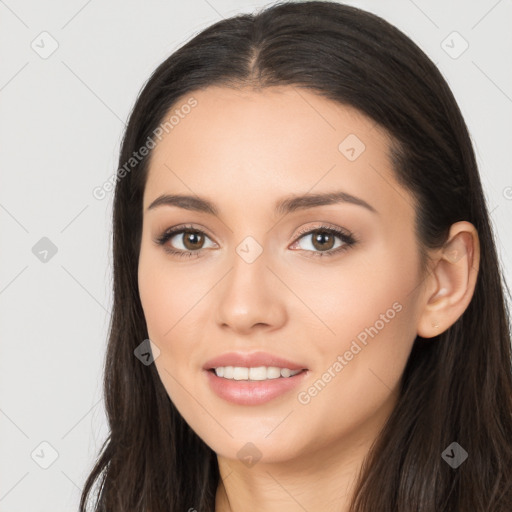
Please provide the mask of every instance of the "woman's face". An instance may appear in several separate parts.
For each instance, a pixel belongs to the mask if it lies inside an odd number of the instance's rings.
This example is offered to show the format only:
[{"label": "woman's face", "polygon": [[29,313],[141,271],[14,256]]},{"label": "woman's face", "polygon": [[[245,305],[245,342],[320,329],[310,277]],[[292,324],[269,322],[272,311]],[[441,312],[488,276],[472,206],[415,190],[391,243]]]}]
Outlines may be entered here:
[{"label": "woman's face", "polygon": [[[370,443],[397,402],[399,382],[414,340],[421,311],[423,286],[417,241],[414,232],[414,201],[394,178],[388,154],[389,141],[382,130],[359,112],[296,87],[267,88],[260,92],[213,87],[192,94],[194,108],[181,108],[191,97],[186,97],[173,108],[176,117],[153,151],[143,202],[143,228],[138,275],[140,295],[150,339],[160,350],[154,364],[171,399],[190,427],[219,455],[245,463],[285,461],[322,454],[322,458]],[[188,200],[170,201],[149,208],[161,195],[190,196]],[[172,227],[191,231],[172,234],[161,246],[155,241]],[[286,369],[304,370],[288,378]]]}]

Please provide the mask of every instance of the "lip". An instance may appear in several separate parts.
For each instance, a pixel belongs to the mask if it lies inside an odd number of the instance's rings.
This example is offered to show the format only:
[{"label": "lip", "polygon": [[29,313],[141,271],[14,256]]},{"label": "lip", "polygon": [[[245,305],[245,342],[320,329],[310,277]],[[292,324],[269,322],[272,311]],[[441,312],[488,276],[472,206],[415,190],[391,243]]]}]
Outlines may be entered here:
[{"label": "lip", "polygon": [[291,361],[279,356],[263,352],[242,353],[240,352],[229,352],[209,360],[204,364],[203,369],[208,370],[214,368],[227,366],[250,367],[255,367],[264,366],[268,367],[273,366],[281,368],[287,368],[291,370],[297,370],[308,369],[305,365]]},{"label": "lip", "polygon": [[[243,353],[230,352],[214,358],[206,362],[203,367],[203,372],[212,391],[223,400],[239,405],[259,405],[270,401],[284,394],[299,385],[310,372],[305,365],[291,361],[279,356],[263,352]],[[235,380],[218,377],[212,369],[226,366],[250,367],[271,366],[293,370],[305,370],[293,376],[284,378],[269,379],[263,381]]]},{"label": "lip", "polygon": [[210,388],[217,396],[226,401],[234,404],[254,406],[266,403],[290,391],[301,383],[309,373],[308,369],[290,377],[271,379],[263,381],[235,380],[227,379],[217,376],[214,371],[208,370],[203,370]]}]

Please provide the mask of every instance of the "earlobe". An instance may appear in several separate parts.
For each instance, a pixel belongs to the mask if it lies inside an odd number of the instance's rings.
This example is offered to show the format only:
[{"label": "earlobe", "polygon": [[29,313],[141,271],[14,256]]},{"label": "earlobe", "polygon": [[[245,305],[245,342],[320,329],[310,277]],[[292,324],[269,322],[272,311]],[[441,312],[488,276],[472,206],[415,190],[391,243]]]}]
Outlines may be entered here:
[{"label": "earlobe", "polygon": [[417,332],[420,337],[429,338],[436,336],[453,325],[464,312],[469,304],[473,295],[479,266],[479,255],[480,257],[478,234],[474,226],[470,222],[463,221],[452,224],[447,242],[435,260],[435,263],[428,278],[430,286],[425,287],[423,298],[424,306],[418,321]]}]

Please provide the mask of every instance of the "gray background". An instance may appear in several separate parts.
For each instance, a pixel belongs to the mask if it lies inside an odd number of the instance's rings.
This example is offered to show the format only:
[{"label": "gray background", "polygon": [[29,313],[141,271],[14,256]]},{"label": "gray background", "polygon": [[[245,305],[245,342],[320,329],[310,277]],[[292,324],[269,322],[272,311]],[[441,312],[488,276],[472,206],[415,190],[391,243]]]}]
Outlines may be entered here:
[{"label": "gray background", "polygon": [[[0,160],[1,164],[0,217],[2,240],[0,255],[0,306],[1,346],[0,369],[0,512],[76,511],[81,488],[107,432],[103,408],[101,378],[111,303],[111,194],[101,201],[92,197],[93,187],[100,186],[116,170],[119,145],[125,122],[139,90],[156,66],[180,45],[211,23],[241,12],[250,12],[270,3],[261,1],[201,0],[186,2],[141,1],[57,0],[43,2],[0,1]],[[473,139],[507,282],[511,283],[512,228],[509,221],[512,211],[512,63],[511,0],[460,1],[428,0],[362,1],[347,2],[377,13],[406,32],[433,60],[447,79],[461,107]]]}]

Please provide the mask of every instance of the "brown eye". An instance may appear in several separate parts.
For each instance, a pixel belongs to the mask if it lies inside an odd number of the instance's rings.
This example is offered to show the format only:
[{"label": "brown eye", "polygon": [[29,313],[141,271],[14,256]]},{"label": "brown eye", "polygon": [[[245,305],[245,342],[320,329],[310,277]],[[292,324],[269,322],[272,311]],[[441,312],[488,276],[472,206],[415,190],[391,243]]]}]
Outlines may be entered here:
[{"label": "brown eye", "polygon": [[201,249],[205,239],[204,235],[197,231],[185,230],[187,231],[183,231],[183,244],[186,250],[196,250]]},{"label": "brown eye", "polygon": [[296,248],[304,250],[306,255],[315,257],[330,256],[334,255],[346,250],[355,244],[357,240],[354,237],[349,231],[345,232],[338,228],[325,226],[321,226],[314,229],[307,230],[301,232],[291,248]]},{"label": "brown eye", "polygon": [[332,233],[322,230],[318,230],[312,233],[312,245],[317,249],[321,251],[324,250],[328,250],[332,249],[335,243],[335,237]]},{"label": "brown eye", "polygon": [[[166,231],[160,236],[155,239],[156,244],[163,246],[165,251],[176,256],[189,256],[187,257],[198,256],[206,248],[213,248],[217,245],[202,231],[191,226],[180,226]],[[205,245],[205,241],[209,245]]]}]

